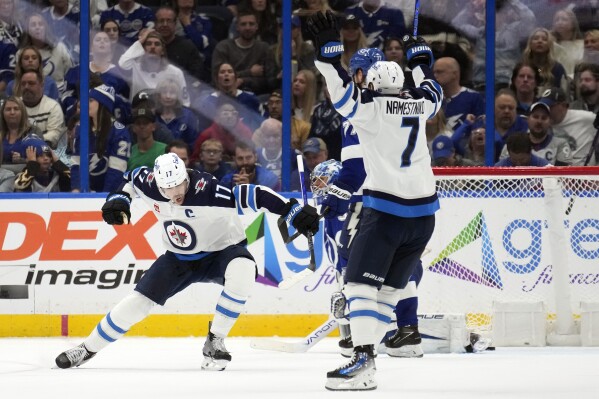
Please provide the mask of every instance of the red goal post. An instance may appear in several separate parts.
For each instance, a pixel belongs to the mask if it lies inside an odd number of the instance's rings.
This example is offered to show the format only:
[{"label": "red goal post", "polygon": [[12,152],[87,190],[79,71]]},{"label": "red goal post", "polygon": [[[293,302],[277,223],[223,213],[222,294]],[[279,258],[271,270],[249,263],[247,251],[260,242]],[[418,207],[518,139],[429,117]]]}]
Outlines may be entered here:
[{"label": "red goal post", "polygon": [[469,328],[488,329],[492,326],[493,302],[543,302],[556,332],[562,334],[571,334],[582,302],[599,302],[599,167],[546,167],[542,168],[449,167],[434,169],[441,208],[436,215],[436,228],[423,259],[425,274],[419,287],[419,313],[466,313]]}]

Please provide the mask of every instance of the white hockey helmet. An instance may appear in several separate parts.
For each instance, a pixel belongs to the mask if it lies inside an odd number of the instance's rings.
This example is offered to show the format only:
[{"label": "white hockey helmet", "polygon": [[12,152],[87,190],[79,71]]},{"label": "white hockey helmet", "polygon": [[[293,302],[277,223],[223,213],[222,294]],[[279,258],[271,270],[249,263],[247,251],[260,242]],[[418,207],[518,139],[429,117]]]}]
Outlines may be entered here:
[{"label": "white hockey helmet", "polygon": [[168,153],[159,156],[156,158],[154,166],[154,177],[159,188],[164,189],[176,187],[184,182],[190,180],[184,163],[176,153]]},{"label": "white hockey helmet", "polygon": [[404,74],[400,66],[396,62],[390,61],[378,61],[372,65],[367,74],[365,83],[369,88],[372,83],[372,90],[382,94],[398,94],[403,86],[404,82]]}]

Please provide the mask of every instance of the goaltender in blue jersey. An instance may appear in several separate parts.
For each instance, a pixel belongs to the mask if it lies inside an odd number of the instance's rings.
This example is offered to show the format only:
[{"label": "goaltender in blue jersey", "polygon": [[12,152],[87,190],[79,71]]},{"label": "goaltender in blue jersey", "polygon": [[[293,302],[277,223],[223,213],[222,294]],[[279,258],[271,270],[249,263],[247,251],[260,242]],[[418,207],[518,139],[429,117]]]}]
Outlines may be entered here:
[{"label": "goaltender in blue jersey", "polygon": [[126,173],[117,191],[110,193],[102,209],[103,218],[109,224],[128,224],[131,217],[130,206],[132,198],[139,197],[156,216],[166,252],[158,257],[136,285],[134,292],[122,299],[100,322],[83,343],[60,354],[55,360],[59,368],[76,367],[88,361],[99,351],[122,336],[135,324],[144,319],[155,305],[164,305],[167,300],[193,283],[201,282],[222,284],[223,289],[216,303],[215,314],[204,345],[202,368],[209,370],[223,370],[232,358],[223,343],[244,308],[257,275],[256,264],[246,245],[245,229],[238,215],[264,210],[284,216],[287,222],[303,234],[318,232],[319,217],[315,208],[308,205],[301,207],[294,198],[288,201],[267,187],[249,184],[239,185],[231,189],[220,184],[216,178],[207,173],[185,168],[183,161],[174,152],[157,156],[154,168],[141,167]]},{"label": "goaltender in blue jersey", "polygon": [[441,87],[434,79],[431,69],[433,58],[431,49],[421,37],[404,36],[403,40],[409,66],[412,70],[416,88],[403,89],[404,76],[400,66],[393,62],[380,61],[373,64],[366,77],[367,90],[360,90],[341,66],[340,59],[343,49],[334,17],[329,11],[325,14],[319,12],[308,20],[308,28],[315,38],[316,66],[324,77],[336,110],[350,121],[360,140],[367,175],[363,187],[363,199],[364,213],[360,230],[356,236],[347,266],[344,293],[350,305],[350,322],[354,351],[350,361],[327,374],[326,388],[332,390],[363,390],[376,388],[375,374],[374,347],[384,335],[396,304],[400,298],[400,289],[406,286],[433,232],[435,220],[434,214],[439,206],[425,132],[426,121],[434,116],[441,106],[443,96]]}]

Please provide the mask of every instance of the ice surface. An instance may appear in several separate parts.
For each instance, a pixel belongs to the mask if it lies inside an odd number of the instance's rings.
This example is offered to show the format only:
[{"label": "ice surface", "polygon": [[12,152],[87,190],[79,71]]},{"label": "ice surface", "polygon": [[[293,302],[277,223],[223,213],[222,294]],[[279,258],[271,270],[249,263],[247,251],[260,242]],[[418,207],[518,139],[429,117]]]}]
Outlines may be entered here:
[{"label": "ice surface", "polygon": [[306,353],[294,354],[256,350],[249,347],[249,338],[228,338],[225,343],[234,357],[227,370],[220,372],[201,371],[200,366],[203,338],[125,338],[109,346],[81,368],[63,370],[54,368],[54,358],[61,352],[82,342],[77,338],[0,339],[0,399],[74,398],[113,398],[118,399],[189,398],[204,399],[255,398],[308,399],[344,397],[411,399],[430,398],[536,398],[551,399],[574,398],[578,399],[599,398],[599,348],[499,348],[495,351],[478,354],[425,355],[423,359],[398,359],[381,355],[376,359],[378,390],[359,393],[325,391],[326,372],[335,368],[346,360],[337,353],[336,338],[327,338]]}]

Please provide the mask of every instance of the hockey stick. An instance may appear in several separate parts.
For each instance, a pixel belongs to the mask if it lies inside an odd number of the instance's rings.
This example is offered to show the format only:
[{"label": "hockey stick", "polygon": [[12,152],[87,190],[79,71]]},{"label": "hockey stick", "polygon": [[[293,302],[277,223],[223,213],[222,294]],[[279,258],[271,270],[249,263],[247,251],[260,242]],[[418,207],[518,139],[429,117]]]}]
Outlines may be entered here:
[{"label": "hockey stick", "polygon": [[413,36],[417,36],[418,28],[419,13],[420,5],[420,0],[415,0],[415,6],[413,22]]},{"label": "hockey stick", "polygon": [[[593,155],[597,150],[599,146],[599,113],[597,113],[593,124],[596,130],[597,129],[593,140],[591,144],[591,147],[585,158],[584,166],[588,166]],[[568,216],[571,212],[575,202],[576,194],[572,193],[565,211],[565,215]],[[599,161],[597,158],[596,161]]]},{"label": "hockey stick", "polygon": [[[280,282],[278,287],[284,289],[288,289],[300,281],[313,274],[316,268],[316,265],[314,249],[313,236],[311,232],[307,232],[307,236],[308,246],[310,257],[309,265],[303,270]],[[304,206],[308,204],[307,197],[307,188],[305,187],[304,174],[304,169],[302,155],[297,156],[298,169],[301,189]]]},{"label": "hockey stick", "polygon": [[337,320],[331,317],[325,322],[300,341],[292,342],[288,342],[277,340],[273,338],[267,338],[252,340],[250,342],[250,347],[256,349],[276,351],[292,353],[302,353],[306,352],[315,345],[330,334],[337,326],[339,324]]}]

